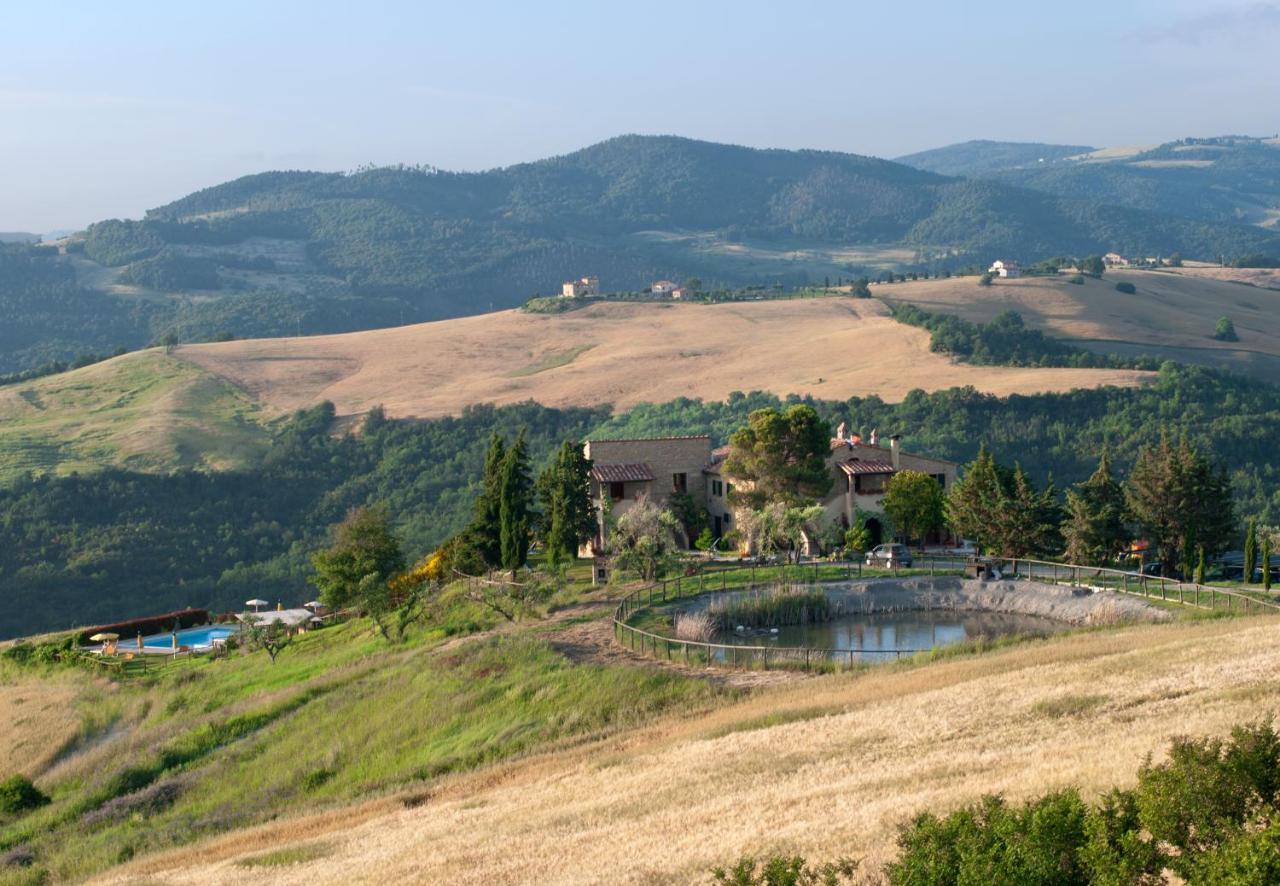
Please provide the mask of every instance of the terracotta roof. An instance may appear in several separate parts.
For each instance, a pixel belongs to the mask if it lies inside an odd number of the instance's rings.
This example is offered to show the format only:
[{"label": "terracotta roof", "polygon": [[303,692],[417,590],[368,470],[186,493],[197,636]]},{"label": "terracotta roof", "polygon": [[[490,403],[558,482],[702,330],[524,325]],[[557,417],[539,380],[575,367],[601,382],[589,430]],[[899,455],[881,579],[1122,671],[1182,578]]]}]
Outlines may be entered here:
[{"label": "terracotta roof", "polygon": [[682,435],[660,436],[629,438],[589,438],[584,442],[591,443],[614,443],[689,440],[696,440],[705,439],[710,440],[710,436],[706,434],[698,435]]},{"label": "terracotta roof", "polygon": [[597,464],[593,465],[590,474],[591,478],[599,482],[642,482],[655,480],[655,476],[650,466],[646,463],[630,464]]},{"label": "terracotta roof", "polygon": [[877,460],[855,460],[840,463],[840,468],[848,475],[866,475],[891,474],[897,472],[892,464],[888,462]]}]

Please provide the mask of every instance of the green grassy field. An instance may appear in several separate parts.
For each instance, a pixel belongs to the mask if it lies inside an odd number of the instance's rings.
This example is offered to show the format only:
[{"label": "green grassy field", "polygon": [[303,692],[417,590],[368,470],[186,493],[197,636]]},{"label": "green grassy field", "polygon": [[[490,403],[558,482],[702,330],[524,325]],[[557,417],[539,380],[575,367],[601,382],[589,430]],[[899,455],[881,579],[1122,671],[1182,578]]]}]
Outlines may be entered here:
[{"label": "green grassy field", "polygon": [[[24,724],[29,734],[43,734],[58,750],[21,767],[53,801],[21,817],[0,818],[0,855],[21,847],[36,856],[30,868],[0,870],[0,882],[63,882],[85,877],[133,857],[264,821],[432,785],[455,772],[643,724],[661,711],[702,709],[737,694],[702,680],[654,669],[572,662],[551,647],[544,624],[468,638],[447,635],[492,627],[494,617],[464,601],[453,603],[446,621],[394,645],[380,639],[363,619],[305,634],[271,663],[263,652],[175,663],[113,684],[82,670],[0,666],[0,686],[28,701],[57,686],[63,703]],[[7,697],[6,718],[36,713]],[[289,862],[263,858],[262,866]]]},{"label": "green grassy field", "polygon": [[185,467],[231,468],[254,462],[265,448],[269,436],[260,408],[248,395],[223,380],[191,364],[155,350],[127,355],[77,370],[0,389],[0,481],[26,472],[66,474],[114,465],[149,471],[162,471]]}]

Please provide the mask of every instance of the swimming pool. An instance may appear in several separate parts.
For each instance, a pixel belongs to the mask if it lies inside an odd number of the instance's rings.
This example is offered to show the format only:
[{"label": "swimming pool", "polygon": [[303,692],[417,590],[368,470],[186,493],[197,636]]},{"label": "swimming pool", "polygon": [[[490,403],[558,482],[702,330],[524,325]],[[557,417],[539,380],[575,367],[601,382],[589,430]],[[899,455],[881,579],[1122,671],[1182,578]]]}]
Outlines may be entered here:
[{"label": "swimming pool", "polygon": [[[217,626],[205,626],[177,631],[177,642],[179,646],[186,646],[195,649],[206,649],[211,647],[215,641],[222,640],[234,635],[237,631],[235,627]],[[151,649],[173,649],[173,633],[165,633],[143,637],[144,648]],[[123,651],[130,645],[123,637],[119,644]]]}]

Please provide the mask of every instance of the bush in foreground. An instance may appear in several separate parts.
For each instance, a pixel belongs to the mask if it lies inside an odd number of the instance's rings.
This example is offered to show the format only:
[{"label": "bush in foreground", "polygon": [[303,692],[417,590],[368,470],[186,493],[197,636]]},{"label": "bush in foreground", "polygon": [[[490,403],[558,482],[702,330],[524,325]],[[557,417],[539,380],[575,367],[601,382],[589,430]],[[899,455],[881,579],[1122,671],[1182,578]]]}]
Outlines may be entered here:
[{"label": "bush in foreground", "polygon": [[[1280,737],[1269,722],[1234,729],[1228,740],[1175,738],[1167,761],[1153,766],[1149,759],[1139,771],[1136,789],[1114,789],[1092,807],[1074,789],[1061,790],[1014,806],[995,795],[944,816],[924,812],[902,828],[898,838],[899,857],[884,870],[887,882],[904,886],[983,883],[1093,884],[1144,884],[1168,881],[1169,871],[1184,883],[1280,883]],[[780,856],[759,863],[747,857],[730,870],[713,870],[718,882],[744,886],[844,882],[837,879],[784,879],[788,871],[828,871],[808,866],[804,858]]]}]

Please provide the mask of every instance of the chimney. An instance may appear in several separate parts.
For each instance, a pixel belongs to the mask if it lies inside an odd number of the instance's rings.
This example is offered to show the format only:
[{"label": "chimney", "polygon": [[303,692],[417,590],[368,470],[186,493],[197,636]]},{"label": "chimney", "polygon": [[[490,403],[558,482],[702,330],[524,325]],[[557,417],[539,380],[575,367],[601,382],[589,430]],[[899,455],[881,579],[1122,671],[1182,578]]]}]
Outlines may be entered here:
[{"label": "chimney", "polygon": [[900,434],[893,434],[890,438],[890,444],[892,465],[895,471],[900,469]]}]

